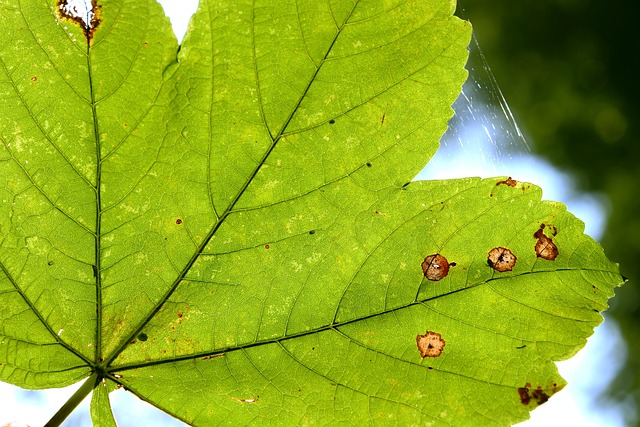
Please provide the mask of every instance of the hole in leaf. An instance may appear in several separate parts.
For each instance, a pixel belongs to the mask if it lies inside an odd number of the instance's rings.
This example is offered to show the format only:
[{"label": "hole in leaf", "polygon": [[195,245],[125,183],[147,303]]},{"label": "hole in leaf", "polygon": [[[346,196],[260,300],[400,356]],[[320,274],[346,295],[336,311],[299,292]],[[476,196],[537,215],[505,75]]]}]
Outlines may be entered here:
[{"label": "hole in leaf", "polygon": [[56,4],[60,19],[64,19],[75,22],[83,31],[89,43],[92,39],[95,31],[100,24],[100,20],[98,16],[99,7],[97,5],[97,0],[58,0]]}]

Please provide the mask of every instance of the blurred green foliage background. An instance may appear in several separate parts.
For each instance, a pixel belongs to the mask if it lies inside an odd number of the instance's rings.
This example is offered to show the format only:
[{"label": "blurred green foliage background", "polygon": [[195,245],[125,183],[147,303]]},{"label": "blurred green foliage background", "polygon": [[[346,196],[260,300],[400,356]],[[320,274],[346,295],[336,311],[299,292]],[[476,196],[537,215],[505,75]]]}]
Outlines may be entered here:
[{"label": "blurred green foliage background", "polygon": [[640,200],[636,186],[640,184],[640,143],[635,139],[639,136],[640,90],[637,74],[640,70],[640,56],[635,51],[639,38],[640,2],[629,0],[606,2],[591,0],[459,0],[458,15],[471,21],[481,48],[516,118],[536,153],[542,155],[554,165],[573,174],[582,190],[604,194],[610,202],[610,211],[602,243],[609,258],[621,264],[621,273],[630,281],[618,291],[607,314],[619,324],[628,347],[628,359],[605,397],[619,402],[629,401],[628,425],[640,425],[635,414],[640,412],[640,293],[636,284],[640,274]]}]

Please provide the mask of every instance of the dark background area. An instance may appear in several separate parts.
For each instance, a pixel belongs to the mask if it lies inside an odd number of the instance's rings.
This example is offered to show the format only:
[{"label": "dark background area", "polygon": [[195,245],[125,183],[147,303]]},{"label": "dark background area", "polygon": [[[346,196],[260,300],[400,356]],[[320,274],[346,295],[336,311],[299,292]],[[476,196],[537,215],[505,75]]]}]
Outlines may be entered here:
[{"label": "dark background area", "polygon": [[620,264],[622,273],[629,281],[611,302],[607,316],[619,324],[628,348],[628,358],[606,395],[598,398],[629,403],[628,425],[640,425],[634,413],[640,412],[640,294],[637,284],[640,277],[640,200],[636,186],[640,184],[640,145],[638,141],[640,117],[640,90],[637,76],[640,64],[638,51],[640,2],[628,0],[609,2],[590,0],[459,0],[457,15],[471,21],[481,48],[519,124],[532,146],[532,150],[559,168],[575,175],[580,190],[605,194],[611,204],[602,243],[609,258]]}]

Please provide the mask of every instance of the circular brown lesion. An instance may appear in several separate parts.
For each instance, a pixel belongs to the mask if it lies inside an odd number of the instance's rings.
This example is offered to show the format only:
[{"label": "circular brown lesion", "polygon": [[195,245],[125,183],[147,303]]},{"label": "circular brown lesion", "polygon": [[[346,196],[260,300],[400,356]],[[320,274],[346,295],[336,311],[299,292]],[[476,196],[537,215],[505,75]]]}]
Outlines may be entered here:
[{"label": "circular brown lesion", "polygon": [[422,358],[429,357],[437,357],[441,355],[443,351],[445,345],[445,341],[440,334],[432,331],[427,330],[425,334],[416,336],[416,342],[417,346]]},{"label": "circular brown lesion", "polygon": [[492,249],[488,254],[487,262],[490,267],[499,272],[503,272],[512,271],[512,270],[516,263],[517,259],[516,255],[512,251],[507,248],[501,247],[497,247]]},{"label": "circular brown lesion", "polygon": [[449,267],[456,264],[450,264],[445,257],[437,253],[432,255],[427,256],[421,264],[424,276],[429,280],[434,281],[438,281],[446,277],[449,271]]}]

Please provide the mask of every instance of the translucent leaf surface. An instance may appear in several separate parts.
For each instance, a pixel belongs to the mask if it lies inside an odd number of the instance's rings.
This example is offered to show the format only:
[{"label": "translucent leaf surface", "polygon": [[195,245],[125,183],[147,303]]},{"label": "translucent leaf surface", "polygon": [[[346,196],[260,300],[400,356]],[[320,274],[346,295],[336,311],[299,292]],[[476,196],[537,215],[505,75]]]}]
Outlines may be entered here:
[{"label": "translucent leaf surface", "polygon": [[470,24],[451,16],[455,5],[451,0],[391,1],[202,1],[180,50],[159,5],[151,0],[102,1],[90,29],[64,17],[54,3],[0,1],[0,268],[1,327],[0,379],[27,388],[60,387],[97,373],[91,416],[97,424],[113,425],[107,396],[114,382],[184,421],[197,425],[269,423],[295,424],[394,423],[401,425],[506,425],[527,418],[528,412],[564,386],[553,362],[573,355],[591,334],[621,278],[616,267],[561,204],[542,201],[539,188],[508,178],[410,182],[436,150],[464,79]]}]

